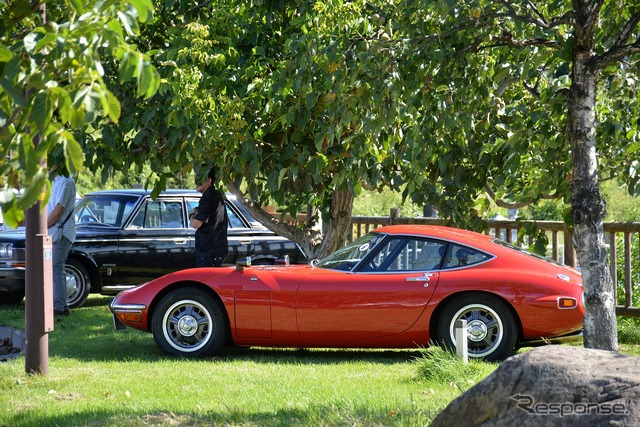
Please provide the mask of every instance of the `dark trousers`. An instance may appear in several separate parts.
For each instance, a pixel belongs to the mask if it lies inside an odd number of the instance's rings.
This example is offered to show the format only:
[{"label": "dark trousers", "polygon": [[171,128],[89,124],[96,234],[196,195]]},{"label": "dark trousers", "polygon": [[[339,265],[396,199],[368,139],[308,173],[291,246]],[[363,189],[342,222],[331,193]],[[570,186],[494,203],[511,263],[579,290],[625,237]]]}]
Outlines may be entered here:
[{"label": "dark trousers", "polygon": [[216,257],[212,257],[210,253],[197,253],[196,256],[196,267],[209,267],[213,266],[218,267],[222,266],[225,257],[221,256]]}]

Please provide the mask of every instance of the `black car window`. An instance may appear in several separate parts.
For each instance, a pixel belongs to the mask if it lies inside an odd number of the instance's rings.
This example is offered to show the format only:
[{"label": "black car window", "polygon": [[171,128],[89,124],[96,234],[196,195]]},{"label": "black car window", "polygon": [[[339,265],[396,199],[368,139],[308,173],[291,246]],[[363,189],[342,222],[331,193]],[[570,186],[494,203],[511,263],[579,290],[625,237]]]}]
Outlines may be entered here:
[{"label": "black car window", "polygon": [[487,254],[471,248],[460,245],[454,244],[449,252],[443,268],[452,268],[476,264],[489,259],[491,256]]},{"label": "black car window", "polygon": [[138,196],[112,195],[97,195],[84,197],[77,205],[75,210],[76,222],[79,224],[90,223],[120,227],[123,221],[139,200]]},{"label": "black car window", "polygon": [[394,238],[385,242],[381,249],[372,259],[362,271],[375,271],[379,272],[390,271],[422,271],[438,269],[440,267],[446,248],[446,242],[417,238]]},{"label": "black car window", "polygon": [[[228,203],[226,205],[227,215],[229,220],[228,225],[228,229],[236,228],[234,229],[243,228],[248,228],[243,220],[238,213],[237,213],[230,207]],[[188,208],[188,213],[198,206],[198,200],[187,200]]]},{"label": "black car window", "polygon": [[185,228],[184,221],[182,210],[182,204],[179,202],[168,202],[161,205],[160,217],[161,223],[163,228]]},{"label": "black car window", "polygon": [[148,200],[145,204],[136,214],[131,224],[132,228],[184,228],[184,218],[182,212],[182,204],[178,201],[156,201]]},{"label": "black car window", "polygon": [[227,206],[226,205],[227,210],[228,218],[229,219],[228,228],[246,228],[245,224],[244,223],[237,213],[235,212]]}]

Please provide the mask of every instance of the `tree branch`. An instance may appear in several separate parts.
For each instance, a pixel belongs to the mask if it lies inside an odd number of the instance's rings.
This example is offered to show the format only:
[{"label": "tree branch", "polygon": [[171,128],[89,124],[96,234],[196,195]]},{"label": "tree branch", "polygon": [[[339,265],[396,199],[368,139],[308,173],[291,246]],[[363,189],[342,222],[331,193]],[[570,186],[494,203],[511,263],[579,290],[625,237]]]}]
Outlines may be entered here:
[{"label": "tree branch", "polygon": [[[495,193],[488,183],[485,186],[485,190],[489,197],[495,202],[498,207],[510,209],[519,209],[527,206],[535,202],[531,199],[522,202],[514,203],[508,202],[497,198]],[[560,198],[562,196],[559,194],[543,194],[540,198],[547,200],[551,200]]]},{"label": "tree branch", "polygon": [[185,14],[189,14],[201,9],[205,8],[207,6],[212,3],[212,0],[207,0],[202,3],[198,4],[197,4],[185,12]]},{"label": "tree branch", "polygon": [[536,18],[530,15],[519,15],[511,5],[508,0],[500,0],[500,3],[510,12],[506,14],[494,14],[488,16],[497,17],[507,17],[516,20],[530,23],[544,29],[549,29],[564,25],[571,24],[574,18],[574,13],[570,11],[549,21],[548,21],[534,4],[529,0],[526,1],[527,7],[529,7],[538,18]]},{"label": "tree branch", "polygon": [[640,12],[638,12],[629,19],[625,26],[616,39],[614,47],[622,47],[626,45],[628,40],[631,36],[633,32],[635,32],[640,21]]},{"label": "tree branch", "polygon": [[625,26],[618,36],[612,48],[600,55],[595,56],[590,62],[590,65],[597,71],[601,70],[612,64],[620,61],[627,57],[640,52],[640,37],[636,38],[635,42],[631,43],[627,43],[627,41],[638,28],[640,21],[640,12],[632,16],[625,25]]},{"label": "tree branch", "polygon": [[263,209],[260,205],[246,198],[243,192],[237,189],[231,180],[227,180],[225,184],[227,188],[248,211],[263,225],[277,234],[286,237],[302,246],[307,256],[313,258],[322,242],[323,238],[321,225],[314,221],[312,216],[303,228],[288,224],[274,217]]}]

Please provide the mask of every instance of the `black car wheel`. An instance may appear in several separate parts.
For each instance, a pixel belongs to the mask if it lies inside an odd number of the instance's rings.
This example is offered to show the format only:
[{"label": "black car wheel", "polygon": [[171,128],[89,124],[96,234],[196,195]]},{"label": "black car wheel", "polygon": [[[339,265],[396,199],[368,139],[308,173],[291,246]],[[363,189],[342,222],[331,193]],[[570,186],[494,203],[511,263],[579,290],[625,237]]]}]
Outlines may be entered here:
[{"label": "black car wheel", "polygon": [[517,338],[517,325],[511,312],[504,302],[495,297],[484,294],[468,294],[455,299],[446,306],[439,320],[437,328],[437,335],[442,345],[449,348],[455,348],[455,324],[457,320],[467,320],[467,330],[468,356],[474,358],[481,358],[488,361],[495,361],[502,360],[513,354]]},{"label": "black car wheel", "polygon": [[153,314],[151,326],[154,339],[158,347],[165,353],[171,355],[191,357],[209,356],[214,354],[224,346],[227,338],[227,319],[222,307],[205,292],[197,288],[175,289],[161,299]]},{"label": "black car wheel", "polygon": [[70,308],[77,308],[82,306],[86,301],[89,295],[91,289],[89,276],[86,268],[79,262],[73,259],[68,259],[65,265],[65,270],[67,289],[67,302]]}]

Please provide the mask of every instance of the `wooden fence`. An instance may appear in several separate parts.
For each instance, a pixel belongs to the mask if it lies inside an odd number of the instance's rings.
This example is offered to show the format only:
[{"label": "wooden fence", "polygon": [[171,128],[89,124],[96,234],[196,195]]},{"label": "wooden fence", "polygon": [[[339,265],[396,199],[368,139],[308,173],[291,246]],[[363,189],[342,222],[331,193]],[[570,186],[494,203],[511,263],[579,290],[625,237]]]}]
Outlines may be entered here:
[{"label": "wooden fence", "polygon": [[[636,306],[640,291],[640,222],[632,223],[605,223],[604,228],[606,243],[609,250],[610,271],[616,295],[616,312],[618,316],[640,317],[640,306]],[[549,241],[547,256],[559,262],[575,267],[577,263],[572,244],[564,244],[571,241],[572,237],[570,231],[563,222],[555,221],[534,221],[535,225],[542,231],[546,233]],[[350,241],[363,235],[383,225],[396,224],[420,224],[445,225],[444,220],[439,218],[419,217],[400,217],[398,209],[391,209],[390,216],[380,217],[353,216]],[[518,231],[526,225],[528,221],[502,220],[487,220],[488,228],[487,233],[512,243],[523,246],[532,242],[517,242]],[[292,223],[304,222],[306,218],[300,214],[295,220],[289,217],[288,221]]]},{"label": "wooden fence", "polygon": [[[618,316],[640,317],[640,307],[634,305],[637,301],[639,295],[634,295],[634,289],[636,294],[640,291],[640,271],[636,271],[640,265],[638,254],[639,249],[640,223],[604,223],[605,240],[609,250],[610,271],[616,295],[616,312]],[[573,267],[577,264],[576,256],[572,244],[564,244],[571,241],[572,235],[563,222],[555,221],[532,221],[540,230],[546,233],[549,240],[547,256],[557,261]],[[389,217],[372,217],[356,216],[352,217],[352,234],[349,239],[356,238],[382,225],[397,224],[421,224],[444,225],[444,220],[437,218],[427,218],[423,217],[407,218],[399,216],[398,210],[392,209]],[[488,229],[487,233],[514,244],[525,245],[532,242],[517,242],[518,231],[525,226],[526,221],[504,220],[487,220]]]}]

